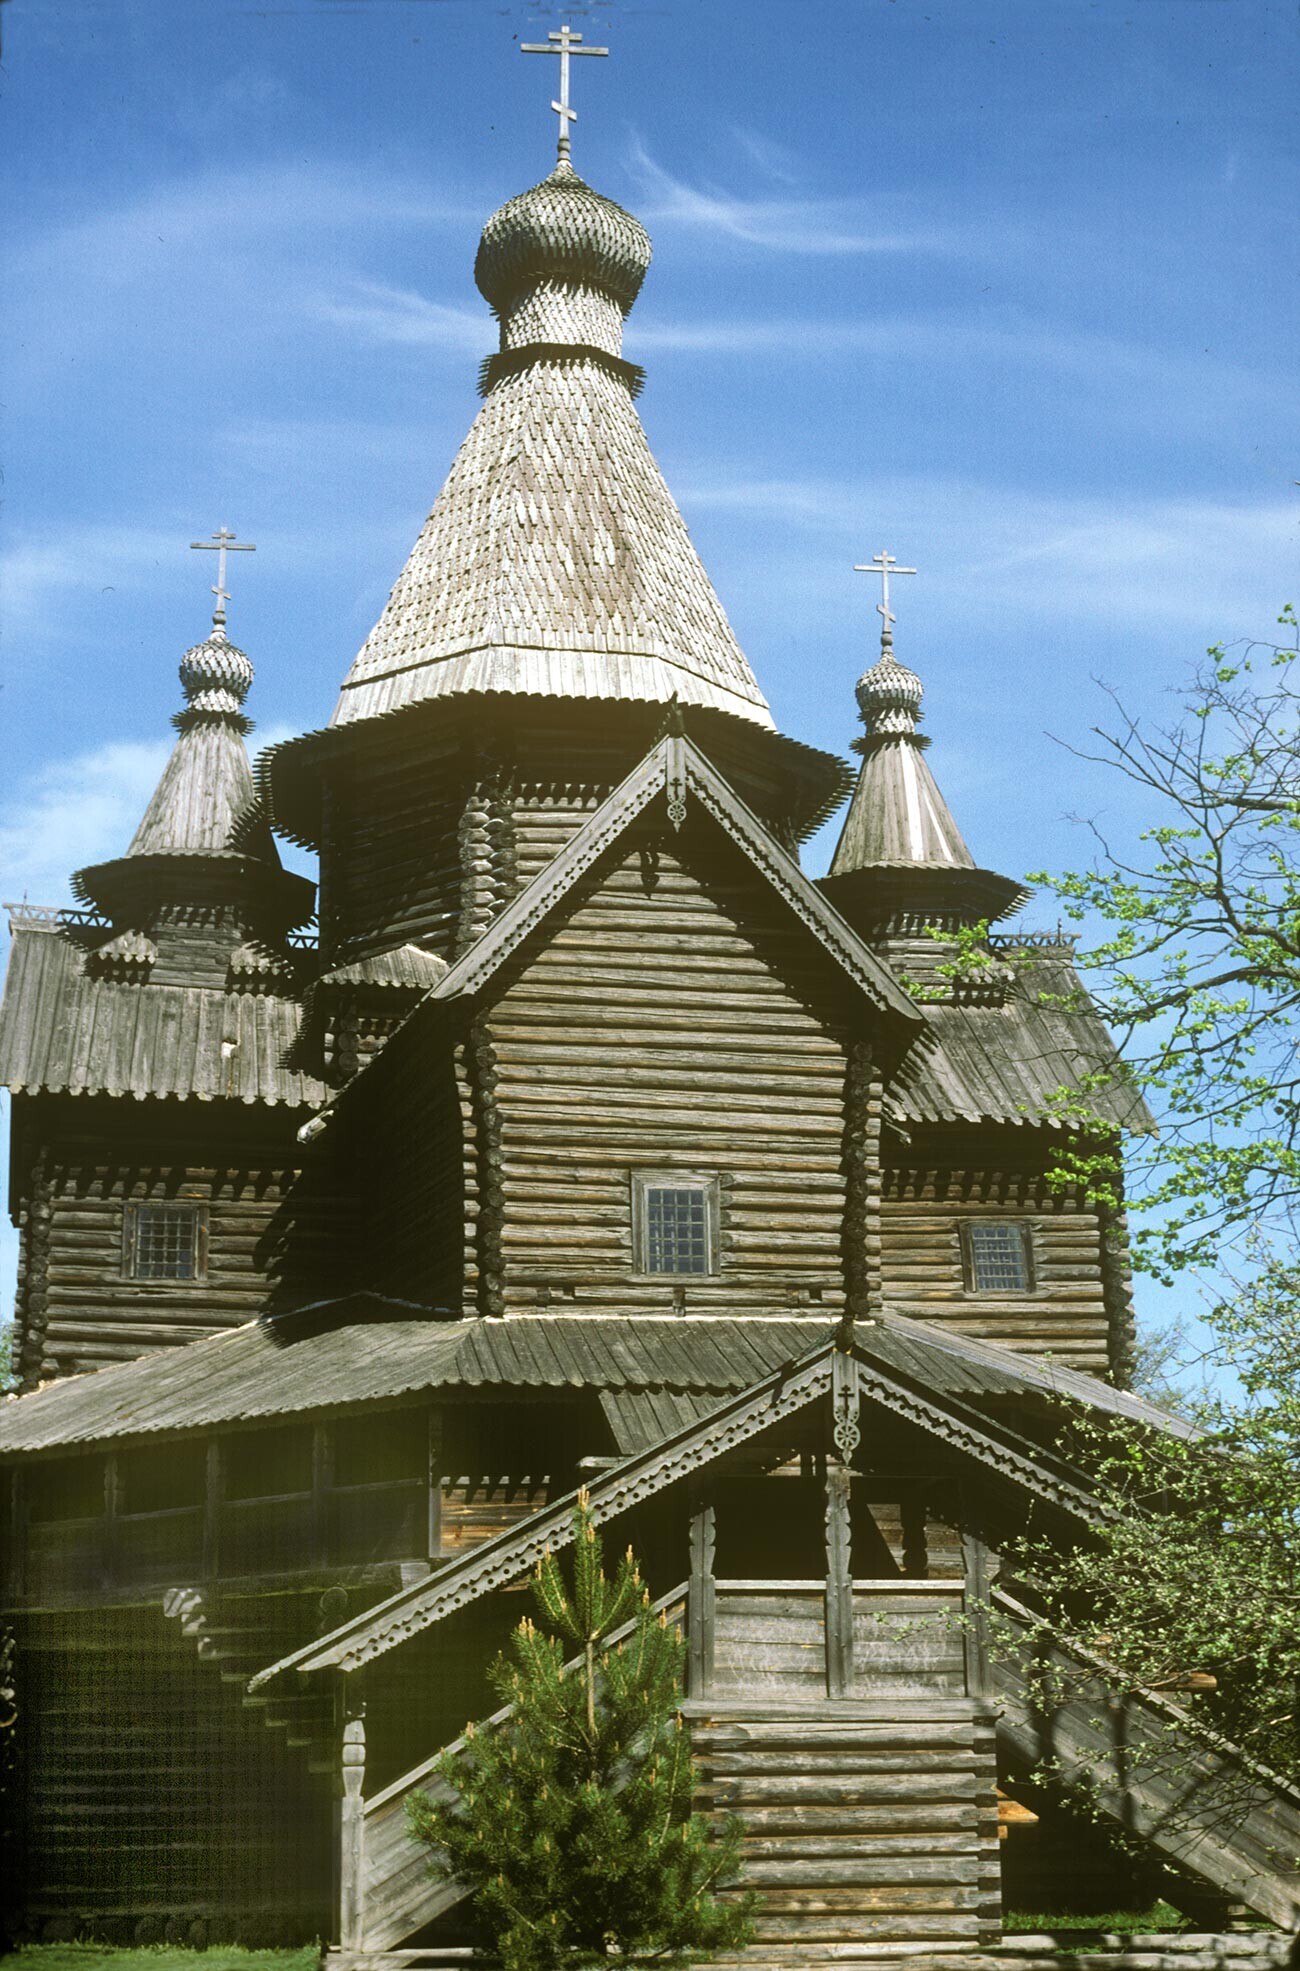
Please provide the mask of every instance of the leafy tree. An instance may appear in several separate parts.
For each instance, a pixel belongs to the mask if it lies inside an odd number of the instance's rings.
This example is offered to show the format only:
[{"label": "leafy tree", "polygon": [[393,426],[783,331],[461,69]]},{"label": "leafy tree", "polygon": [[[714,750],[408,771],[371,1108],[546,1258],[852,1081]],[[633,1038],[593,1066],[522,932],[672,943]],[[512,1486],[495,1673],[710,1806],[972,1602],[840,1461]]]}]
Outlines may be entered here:
[{"label": "leafy tree", "polygon": [[[737,1876],[743,1827],[734,1818],[719,1826],[692,1811],[693,1781],[689,1735],[679,1709],[684,1642],[678,1629],[653,1611],[630,1549],[609,1581],[585,1495],[575,1513],[570,1585],[549,1551],[536,1570],[533,1587],[542,1627],[525,1617],[489,1675],[511,1714],[495,1726],[467,1729],[463,1746],[442,1756],[440,1797],[419,1796],[410,1807],[412,1830],[435,1851],[434,1868],[469,1887],[483,1943],[508,1971],[548,1971],[554,1966],[690,1954],[694,1960],[743,1943],[750,1933],[749,1896],[719,1901],[714,1892]],[[566,1667],[563,1637],[579,1648],[576,1662]]]},{"label": "leafy tree", "polygon": [[[1144,730],[1116,701],[1117,731],[1097,731],[1102,759],[1153,799],[1157,816],[1130,857],[1114,849],[1093,823],[1099,857],[1090,869],[1032,878],[1054,889],[1074,922],[1104,921],[1112,932],[1078,961],[1090,993],[1122,1044],[1127,1075],[1158,1111],[1161,1130],[1131,1162],[1131,1194],[1150,1211],[1135,1235],[1135,1259],[1158,1273],[1217,1261],[1226,1243],[1268,1227],[1292,1240],[1300,1187],[1300,664],[1295,611],[1288,606],[1279,619],[1286,643],[1213,648],[1184,698],[1181,717],[1166,730]],[[1105,1187],[1106,1164],[1084,1148],[1074,1169],[1066,1157],[1061,1177]],[[1087,1089],[1063,1102],[1063,1119],[1086,1117]]]},{"label": "leafy tree", "polygon": [[[1243,1387],[1241,1397],[1201,1399],[1196,1430],[1184,1435],[1102,1425],[1083,1416],[1073,1426],[1073,1451],[1091,1470],[1104,1513],[1095,1541],[1069,1553],[1049,1543],[1028,1546],[1023,1556],[1058,1630],[1104,1655],[1131,1687],[1180,1692],[1190,1676],[1214,1678],[1216,1687],[1193,1699],[1193,1715],[1205,1730],[1226,1736],[1295,1784],[1300,1784],[1300,1301],[1300,1267],[1273,1261],[1211,1317]],[[1146,1756],[1167,1759],[1170,1749],[1152,1746]]]},{"label": "leafy tree", "polygon": [[[1193,1716],[1300,1783],[1300,1267],[1295,1258],[1300,1189],[1300,666],[1293,609],[1280,617],[1285,643],[1213,648],[1168,729],[1148,731],[1123,712],[1092,757],[1108,762],[1152,800],[1156,817],[1126,857],[1094,827],[1098,856],[1091,870],[1044,878],[1077,923],[1105,919],[1110,933],[1078,961],[1090,994],[1121,1040],[1127,1077],[1157,1111],[1161,1131],[1132,1158],[1130,1193],[1149,1213],[1133,1239],[1138,1263],[1166,1279],[1179,1267],[1217,1271],[1219,1299],[1208,1315],[1216,1358],[1235,1372],[1241,1394],[1174,1399],[1201,1427],[1189,1437],[1079,1421],[1074,1448],[1093,1471],[1104,1515],[1096,1543],[1065,1557],[1045,1546],[1024,1555],[1058,1625],[1082,1643],[1094,1643],[1133,1687],[1176,1689],[1194,1672],[1216,1684],[1193,1702]],[[1112,1179],[1118,1156],[1086,1140],[1087,1089],[1061,1103],[1082,1131],[1060,1174],[1101,1191]],[[1153,1394],[1169,1396],[1169,1337],[1154,1336],[1147,1366]]]}]

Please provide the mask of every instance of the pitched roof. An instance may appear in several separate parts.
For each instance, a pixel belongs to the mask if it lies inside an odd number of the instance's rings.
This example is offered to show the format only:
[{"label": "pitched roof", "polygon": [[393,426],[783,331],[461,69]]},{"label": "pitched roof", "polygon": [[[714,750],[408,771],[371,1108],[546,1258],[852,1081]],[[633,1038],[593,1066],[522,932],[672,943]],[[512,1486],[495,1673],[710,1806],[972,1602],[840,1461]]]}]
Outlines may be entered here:
[{"label": "pitched roof", "polygon": [[[1083,994],[1066,949],[1036,951],[1001,1004],[926,1002],[927,1027],[903,1062],[888,1094],[891,1113],[902,1123],[991,1121],[1036,1126],[1077,1127],[1079,1104],[1104,1128],[1146,1134],[1156,1127],[1139,1090],[1126,1077],[1112,1037]],[[1011,939],[1003,948],[1014,958]]]},{"label": "pitched roof", "polygon": [[[598,1391],[620,1447],[634,1450],[714,1409],[724,1398],[829,1341],[832,1331],[821,1319],[538,1315],[457,1319],[367,1293],[262,1320],[170,1351],[59,1381],[0,1405],[0,1455],[32,1453],[403,1401],[444,1389]],[[914,1386],[980,1406],[1035,1393],[1047,1399],[1072,1399],[1158,1428],[1191,1431],[1166,1413],[1083,1374],[920,1322],[889,1314],[855,1329],[862,1358]]]},{"label": "pitched roof", "polygon": [[746,855],[784,902],[799,916],[829,956],[874,1005],[917,1027],[925,1018],[879,958],[869,951],[689,738],[671,734],[660,740],[633,771],[494,921],[490,929],[451,968],[429,998],[447,1000],[479,990],[582,875],[656,798],[664,797],[674,827],[685,818],[688,800],[697,799]]},{"label": "pitched roof", "polygon": [[695,1390],[718,1396],[744,1386],[828,1333],[825,1321],[619,1318],[546,1316],[455,1319],[366,1294],[256,1323],[170,1351],[56,1383],[0,1406],[0,1452],[32,1451],[119,1438],[215,1427],[401,1399],[442,1388]]},{"label": "pitched roof", "polygon": [[[296,1000],[274,993],[223,990],[221,986],[165,984],[143,977],[122,978],[120,964],[110,970],[95,963],[97,950],[121,942],[50,913],[11,906],[13,940],[0,1015],[0,1085],[14,1091],[200,1099],[317,1107],[329,1096],[327,1086],[292,1064],[303,1011]],[[129,969],[147,973],[147,957]]]},{"label": "pitched roof", "polygon": [[649,244],[637,221],[589,188],[563,163],[546,183],[510,202],[487,223],[479,253],[478,278],[501,323],[501,352],[487,367],[487,396],[381,615],[345,678],[333,723],[342,725],[431,699],[494,692],[709,705],[770,730],[771,715],[659,471],[632,403],[637,375],[620,359],[622,324],[649,260]]},{"label": "pitched roof", "polygon": [[[633,1453],[586,1487],[588,1508],[594,1523],[607,1522],[810,1405],[838,1385],[842,1374],[859,1399],[878,1403],[942,1444],[945,1450],[974,1460],[998,1478],[1089,1524],[1098,1510],[1081,1477],[1052,1451],[1023,1441],[1001,1421],[982,1417],[959,1398],[916,1383],[883,1364],[873,1345],[875,1324],[868,1324],[844,1353],[829,1337],[737,1394],[725,1398],[704,1416],[674,1417],[665,1436]],[[254,1689],[288,1673],[358,1668],[485,1594],[520,1578],[547,1552],[563,1547],[571,1539],[577,1494],[573,1492],[510,1529],[257,1673],[249,1682]]]}]

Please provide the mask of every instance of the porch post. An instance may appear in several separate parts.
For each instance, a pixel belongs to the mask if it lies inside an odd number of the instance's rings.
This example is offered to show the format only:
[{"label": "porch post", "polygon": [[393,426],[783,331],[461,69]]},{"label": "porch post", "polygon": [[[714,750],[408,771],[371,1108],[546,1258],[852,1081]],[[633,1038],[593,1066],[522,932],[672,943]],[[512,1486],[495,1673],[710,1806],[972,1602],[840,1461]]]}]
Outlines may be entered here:
[{"label": "porch post", "polygon": [[853,1592],[851,1538],[851,1459],[859,1440],[858,1410],[859,1396],[855,1359],[847,1349],[837,1348],[833,1361],[833,1383],[830,1405],[831,1440],[826,1457],[825,1543],[826,1551],[825,1630],[827,1696],[833,1699],[851,1696],[854,1684],[853,1639]]},{"label": "porch post", "polygon": [[342,1719],[337,1816],[337,1933],[341,1948],[358,1950],[363,1947],[365,1915],[363,1899],[364,1845],[364,1801],[362,1796],[365,1774],[366,1746],[364,1707],[358,1690],[350,1690],[345,1678],[341,1694],[340,1710]]},{"label": "porch post", "polygon": [[688,1644],[689,1696],[699,1697],[708,1693],[713,1684],[716,1595],[714,1568],[716,1545],[715,1507],[701,1494],[695,1498],[690,1526],[689,1547],[690,1568],[688,1598]]}]

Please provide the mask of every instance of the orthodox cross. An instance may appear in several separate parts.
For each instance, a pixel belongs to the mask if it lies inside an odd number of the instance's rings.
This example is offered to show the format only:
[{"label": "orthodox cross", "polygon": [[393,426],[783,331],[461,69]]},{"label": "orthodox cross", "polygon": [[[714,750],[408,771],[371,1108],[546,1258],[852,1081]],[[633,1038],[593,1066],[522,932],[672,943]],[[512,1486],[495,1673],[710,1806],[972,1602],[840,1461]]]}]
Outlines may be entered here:
[{"label": "orthodox cross", "polygon": [[875,606],[882,619],[882,647],[892,646],[892,625],[896,619],[889,606],[889,581],[891,573],[898,575],[911,575],[917,573],[916,569],[897,565],[896,558],[884,550],[880,550],[868,564],[855,564],[854,572],[873,573],[882,577],[882,601]]},{"label": "orthodox cross", "polygon": [[521,44],[521,52],[558,55],[560,59],[560,92],[558,101],[553,101],[551,106],[559,118],[558,157],[566,161],[570,154],[569,124],[577,120],[577,113],[570,107],[570,56],[608,56],[608,48],[581,45],[583,36],[576,34],[566,21],[559,30],[549,31],[547,44]]},{"label": "orthodox cross", "polygon": [[213,620],[213,630],[224,630],[226,619],[224,604],[231,598],[225,589],[226,561],[227,551],[238,552],[255,551],[255,544],[239,543],[234,533],[223,526],[210,540],[191,542],[191,549],[216,550],[218,554],[217,581],[212,591],[216,599]]}]

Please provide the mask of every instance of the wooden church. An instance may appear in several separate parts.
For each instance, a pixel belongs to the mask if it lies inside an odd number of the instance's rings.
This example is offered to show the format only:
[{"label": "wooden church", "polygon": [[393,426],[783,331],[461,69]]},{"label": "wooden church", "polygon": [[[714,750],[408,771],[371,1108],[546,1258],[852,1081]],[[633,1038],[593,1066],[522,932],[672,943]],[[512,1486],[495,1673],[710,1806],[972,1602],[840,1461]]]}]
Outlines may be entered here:
[{"label": "wooden church", "polygon": [[[492,1709],[484,1669],[521,1615],[537,1555],[567,1540],[575,1490],[642,1557],[655,1598],[685,1632],[700,1799],[746,1819],[746,1875],[760,1895],[752,1965],[989,1959],[1007,1912],[1142,1908],[1160,1893],[1215,1930],[1235,1907],[1288,1926],[1300,1908],[1300,1798],[1223,1748],[1167,1769],[1141,1758],[1144,1733],[1179,1734],[1178,1699],[1124,1689],[1044,1627],[1013,1557],[1025,1529],[1085,1540],[1097,1509],[1064,1435],[1077,1408],[1142,1429],[1184,1428],[1126,1392],[1132,1328],[1123,1223],[1052,1183],[1067,1094],[1115,1060],[1057,936],[986,931],[1025,900],[1016,881],[977,866],[928,766],[919,678],[884,645],[858,686],[860,770],[779,732],[646,443],[621,335],[651,258],[643,226],[574,173],[565,139],[554,171],[488,219],[474,276],[501,329],[475,421],[327,725],[248,761],[244,707],[253,667],[227,635],[222,578],[212,633],[183,657],[176,746],[124,854],[77,875],[80,910],[18,908],[0,1032],[0,1081],[13,1092],[13,1212],[22,1232],[17,1344],[24,1393],[0,1406],[8,1621],[19,1701],[7,1902],[18,1937],[333,1942],[340,1965],[461,1962],[469,1913],[408,1836],[405,1804],[443,1747]],[[1148,1123],[1120,1079],[1088,1098],[1098,1141]],[[799,846],[849,799],[830,875],[805,875]],[[280,866],[275,832],[318,853],[320,892]],[[1079,1811],[1070,1775],[1091,1776],[1092,1811]]]}]

